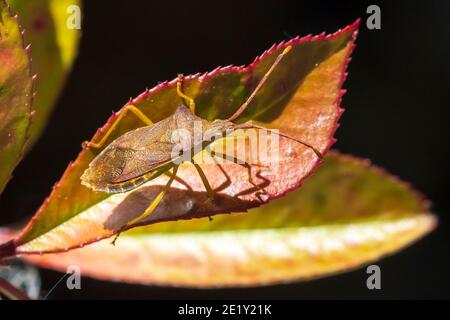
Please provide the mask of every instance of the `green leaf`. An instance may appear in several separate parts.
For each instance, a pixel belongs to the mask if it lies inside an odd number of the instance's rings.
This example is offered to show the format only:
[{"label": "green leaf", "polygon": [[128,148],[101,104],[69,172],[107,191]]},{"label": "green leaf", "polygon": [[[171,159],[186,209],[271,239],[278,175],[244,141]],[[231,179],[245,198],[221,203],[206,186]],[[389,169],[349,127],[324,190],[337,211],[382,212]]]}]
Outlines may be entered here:
[{"label": "green leaf", "polygon": [[[302,188],[268,204],[241,214],[217,215],[211,222],[206,218],[187,221],[170,222],[133,229],[123,234],[113,247],[108,239],[83,248],[62,253],[39,256],[26,256],[28,260],[38,265],[65,272],[68,265],[79,265],[84,275],[100,279],[144,284],[198,287],[239,286],[251,286],[321,277],[355,268],[401,249],[431,231],[436,226],[436,218],[428,212],[428,203],[405,183],[374,166],[368,161],[340,155],[334,152],[329,154],[313,176],[308,179]],[[23,251],[34,250],[43,246],[43,242],[57,241],[57,237],[45,238],[24,246]]]},{"label": "green leaf", "polygon": [[9,2],[14,11],[18,12],[20,18],[25,30],[25,42],[31,43],[32,73],[38,75],[36,83],[36,96],[34,102],[36,111],[31,128],[30,139],[30,147],[36,141],[44,129],[52,110],[56,103],[60,92],[64,85],[65,81],[74,61],[78,47],[81,31],[76,29],[68,29],[66,21],[72,14],[66,10],[72,5],[81,6],[81,0],[10,0]]},{"label": "green leaf", "polygon": [[12,172],[20,160],[28,137],[28,133],[31,120],[32,102],[32,78],[30,74],[30,61],[27,50],[24,46],[24,42],[22,36],[17,17],[13,17],[9,8],[5,1],[1,0],[0,3],[0,193],[2,192],[10,178]]}]

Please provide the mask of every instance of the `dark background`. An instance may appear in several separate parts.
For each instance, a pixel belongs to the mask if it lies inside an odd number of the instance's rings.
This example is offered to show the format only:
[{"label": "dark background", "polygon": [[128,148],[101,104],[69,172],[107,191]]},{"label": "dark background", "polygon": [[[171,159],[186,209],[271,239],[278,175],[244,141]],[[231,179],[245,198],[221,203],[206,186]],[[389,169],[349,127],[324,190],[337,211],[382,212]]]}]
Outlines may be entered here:
[{"label": "dark background", "polygon": [[[450,23],[450,1],[279,1],[162,1],[144,1],[140,0],[114,1],[85,1],[82,39],[78,58],[47,129],[28,157],[20,164],[0,201],[0,226],[25,218],[37,209],[69,162],[80,152],[80,143],[89,138],[114,110],[118,110],[128,99],[164,80],[173,79],[179,71],[187,74],[211,70],[220,65],[247,64],[274,43],[296,35],[317,34],[323,31],[330,33],[351,23],[358,17],[362,18],[360,32],[349,70],[350,74],[344,86],[348,91],[341,104],[346,108],[338,131],[336,148],[344,152],[367,158],[405,180],[426,194],[433,203],[433,211],[439,216],[440,224],[437,230],[411,247],[379,262],[382,272],[382,291],[367,291],[365,269],[310,282],[245,289],[199,290],[151,287],[103,282],[84,278],[81,291],[67,291],[63,285],[57,288],[50,298],[290,298],[450,298],[450,205],[448,196],[449,186],[449,143]],[[382,30],[366,29],[366,7],[371,4],[379,4],[382,14]],[[42,270],[44,290],[48,290],[60,277],[60,273]]]}]

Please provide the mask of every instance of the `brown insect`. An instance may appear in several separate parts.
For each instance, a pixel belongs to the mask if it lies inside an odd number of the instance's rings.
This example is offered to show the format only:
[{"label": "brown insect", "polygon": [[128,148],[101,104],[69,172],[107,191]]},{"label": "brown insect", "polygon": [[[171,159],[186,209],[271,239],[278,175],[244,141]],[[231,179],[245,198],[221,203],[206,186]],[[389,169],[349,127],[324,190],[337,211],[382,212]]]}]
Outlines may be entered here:
[{"label": "brown insect", "polygon": [[[184,161],[189,161],[193,163],[199,174],[207,192],[209,200],[213,198],[214,192],[206,176],[199,165],[192,160],[196,151],[207,150],[209,145],[213,142],[215,137],[223,137],[227,134],[238,129],[247,129],[252,128],[265,130],[298,142],[313,150],[319,158],[322,154],[309,144],[284,134],[250,123],[237,124],[233,123],[245,110],[283,57],[292,47],[288,46],[276,59],[249,97],[232,116],[225,120],[217,119],[211,122],[195,115],[195,103],[193,99],[183,93],[181,89],[183,76],[179,75],[177,86],[177,93],[180,98],[188,100],[189,108],[182,104],[177,108],[174,114],[156,123],[152,123],[139,109],[132,105],[128,104],[98,143],[89,142],[88,147],[101,148],[117,125],[129,110],[133,113],[147,125],[131,131],[112,141],[90,164],[81,177],[82,184],[96,191],[111,193],[120,193],[132,190],[168,171],[172,170],[169,180],[163,189],[141,215],[124,226],[122,230],[150,215],[161,201],[175,179],[179,165]],[[172,135],[176,130],[189,135],[187,141],[193,141],[193,145],[184,145]],[[195,122],[201,123],[203,132],[202,139],[195,146],[194,127]],[[247,162],[233,158],[236,163],[240,163],[249,168],[250,166]],[[173,153],[174,147],[181,144],[182,146],[176,154]],[[214,156],[223,156],[215,152]]]}]

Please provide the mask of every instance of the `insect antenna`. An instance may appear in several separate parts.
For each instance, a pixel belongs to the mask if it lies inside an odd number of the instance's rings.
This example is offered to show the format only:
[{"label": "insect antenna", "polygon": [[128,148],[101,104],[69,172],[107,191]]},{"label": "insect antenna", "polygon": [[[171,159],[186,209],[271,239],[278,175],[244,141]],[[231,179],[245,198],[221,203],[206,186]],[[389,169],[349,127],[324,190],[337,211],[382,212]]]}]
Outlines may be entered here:
[{"label": "insect antenna", "polygon": [[253,129],[251,128],[263,130],[275,134],[279,136],[287,138],[303,145],[307,147],[313,151],[317,156],[320,159],[324,158],[323,157],[322,153],[313,146],[310,144],[301,140],[295,138],[281,132],[276,131],[271,129],[256,125],[252,123],[243,123],[245,124],[240,124],[234,127],[234,130],[241,129]]},{"label": "insect antenna", "polygon": [[281,54],[279,54],[269,70],[268,70],[260,81],[255,89],[249,97],[239,108],[234,114],[226,120],[233,121],[237,118],[243,113],[254,98],[258,92],[264,84],[268,78],[269,76],[279,63],[284,56],[285,55],[291,50],[292,46],[287,46]]}]

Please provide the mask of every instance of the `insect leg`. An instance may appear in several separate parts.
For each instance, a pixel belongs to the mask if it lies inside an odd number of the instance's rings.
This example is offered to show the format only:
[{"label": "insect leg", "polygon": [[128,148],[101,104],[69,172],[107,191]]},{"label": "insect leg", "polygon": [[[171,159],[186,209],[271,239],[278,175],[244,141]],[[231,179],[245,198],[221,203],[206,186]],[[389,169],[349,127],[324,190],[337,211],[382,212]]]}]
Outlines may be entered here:
[{"label": "insect leg", "polygon": [[215,164],[217,166],[224,176],[226,180],[225,182],[224,182],[220,185],[216,187],[214,191],[217,193],[219,191],[226,189],[231,183],[232,182],[230,177],[229,176],[223,168],[221,164],[217,162],[217,160],[213,157],[211,155],[210,150],[210,146],[207,146],[205,149],[211,157]]},{"label": "insect leg", "polygon": [[149,206],[145,211],[145,212],[138,217],[129,222],[128,225],[134,224],[153,213],[153,212],[161,201],[166,193],[168,191],[176,176],[177,171],[179,166],[178,165],[173,168],[172,176],[169,179],[163,190],[159,193]]},{"label": "insect leg", "polygon": [[194,99],[190,97],[183,93],[181,88],[183,79],[183,75],[181,74],[178,75],[177,84],[177,92],[178,96],[182,98],[187,100],[189,103],[189,107],[193,114],[194,113],[195,115],[195,103]]},{"label": "insect leg", "polygon": [[201,168],[199,164],[195,163],[195,162],[192,158],[192,162],[198,172],[201,179],[206,189],[208,195],[208,199],[210,200],[214,198],[214,192],[205,174]]},{"label": "insect leg", "polygon": [[[213,158],[217,156],[218,157],[222,158],[240,165],[247,169],[249,182],[258,190],[262,191],[263,195],[267,193],[263,186],[258,185],[254,182],[251,168],[251,165],[247,162],[236,157],[225,154],[220,153],[210,149],[211,148],[206,148],[205,150],[210,153]],[[257,194],[257,195],[259,199],[260,194]],[[229,179],[228,174],[227,177]]]},{"label": "insect leg", "polygon": [[179,165],[178,165],[174,167],[173,166],[173,171],[167,183],[164,187],[162,191],[158,194],[152,202],[144,212],[136,218],[129,222],[123,227],[120,230],[116,235],[112,242],[113,246],[114,245],[121,232],[126,229],[130,226],[138,222],[152,214],[163,198],[170,187],[176,176],[176,175]]},{"label": "insect leg", "polygon": [[[222,158],[226,158],[227,160],[231,162],[235,162],[241,165],[246,161],[241,160],[236,157],[232,157],[227,154],[225,155],[216,151],[211,149],[211,145],[208,145],[204,150],[207,152],[215,164],[219,169],[225,177],[226,181],[216,188],[216,192],[220,190],[222,190],[228,187],[231,183],[231,179],[220,163],[218,163],[216,159],[216,155],[220,155]],[[232,138],[234,144],[234,136],[226,136],[222,139],[225,141],[228,139]]]},{"label": "insect leg", "polygon": [[169,178],[174,177],[174,180],[186,187],[186,189],[192,191],[192,189],[190,185],[185,181],[181,178],[177,176],[174,176],[173,173],[171,173],[168,171],[163,174],[169,177]]},{"label": "insect leg", "polygon": [[87,144],[88,147],[101,148],[104,144],[112,132],[116,127],[120,121],[124,118],[128,111],[130,111],[134,114],[143,122],[147,125],[152,125],[153,123],[145,114],[136,107],[133,105],[127,105],[124,109],[124,110],[120,112],[119,116],[104,135],[99,142],[96,143],[90,142]]},{"label": "insect leg", "polygon": [[254,98],[258,92],[264,84],[268,78],[269,76],[276,67],[283,57],[291,50],[292,46],[287,46],[283,51],[283,52],[279,54],[272,65],[259,82],[258,84],[252,93],[249,97],[232,116],[231,116],[226,120],[233,121],[237,118],[243,113]]}]

